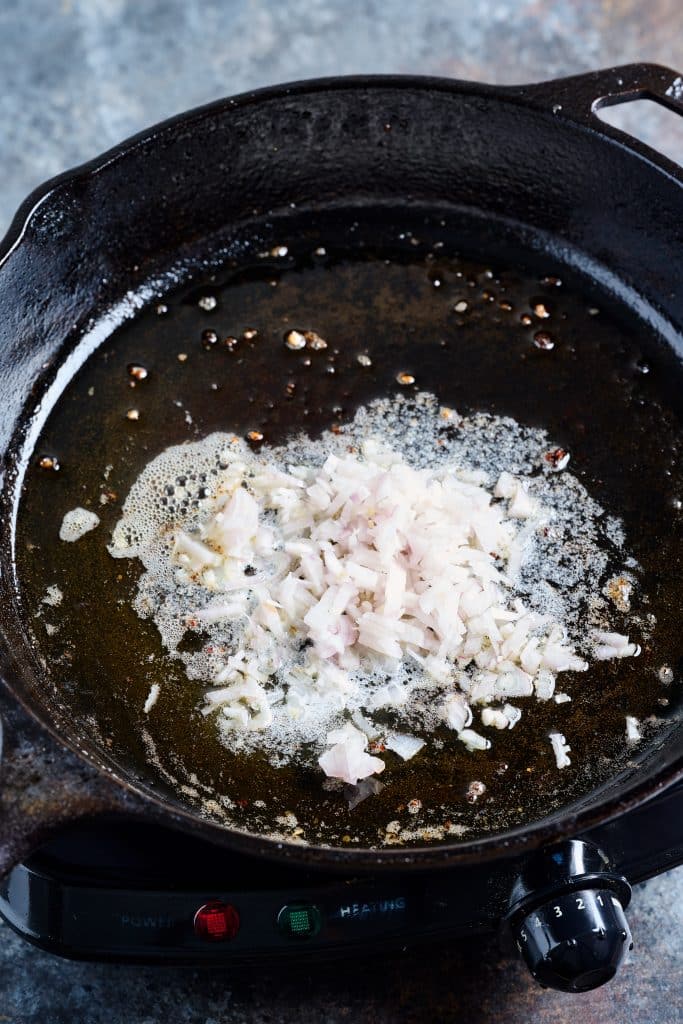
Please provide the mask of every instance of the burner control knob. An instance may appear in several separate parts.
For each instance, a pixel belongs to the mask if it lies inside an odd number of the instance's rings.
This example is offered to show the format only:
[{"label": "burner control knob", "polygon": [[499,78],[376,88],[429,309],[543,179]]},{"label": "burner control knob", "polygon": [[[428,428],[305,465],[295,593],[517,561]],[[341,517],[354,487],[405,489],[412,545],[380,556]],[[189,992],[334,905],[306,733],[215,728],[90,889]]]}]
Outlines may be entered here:
[{"label": "burner control knob", "polygon": [[506,922],[511,936],[535,979],[544,986],[568,992],[583,992],[597,987],[613,978],[626,952],[633,944],[623,909],[630,901],[630,887],[623,877],[612,872],[604,855],[595,845],[579,840],[569,840],[533,856],[525,866],[515,885]]},{"label": "burner control knob", "polygon": [[630,932],[620,901],[609,889],[587,889],[573,891],[551,899],[528,914],[516,928],[517,945],[534,978],[544,986],[570,992],[584,992],[597,987],[613,978],[631,941]]}]

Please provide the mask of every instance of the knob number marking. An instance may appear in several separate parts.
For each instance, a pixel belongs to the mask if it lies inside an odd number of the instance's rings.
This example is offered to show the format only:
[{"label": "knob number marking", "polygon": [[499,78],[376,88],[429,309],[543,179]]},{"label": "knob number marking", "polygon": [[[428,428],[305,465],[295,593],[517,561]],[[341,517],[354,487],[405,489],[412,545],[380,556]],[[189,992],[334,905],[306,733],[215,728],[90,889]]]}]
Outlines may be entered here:
[{"label": "knob number marking", "polygon": [[[585,897],[577,894],[574,898],[577,910],[580,911],[590,912],[590,908],[586,906]],[[537,913],[530,920],[531,926],[536,929],[542,929],[546,926]],[[553,905],[552,909],[556,918],[558,919],[563,917],[567,911],[567,907],[563,910],[561,905]],[[598,893],[595,898],[599,905],[603,907],[605,904],[601,895]],[[528,936],[526,932],[521,932],[521,937],[524,942],[528,942]],[[621,909],[621,904],[613,897],[611,897],[613,903]]]}]

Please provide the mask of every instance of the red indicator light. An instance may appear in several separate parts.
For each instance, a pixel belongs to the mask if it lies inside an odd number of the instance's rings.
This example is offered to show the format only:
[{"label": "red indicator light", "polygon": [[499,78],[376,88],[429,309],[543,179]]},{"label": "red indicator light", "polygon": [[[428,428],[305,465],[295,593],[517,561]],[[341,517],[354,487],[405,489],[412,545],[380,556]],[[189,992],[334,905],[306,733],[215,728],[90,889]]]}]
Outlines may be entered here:
[{"label": "red indicator light", "polygon": [[239,914],[233,906],[219,901],[211,901],[199,908],[194,917],[194,931],[199,938],[208,941],[227,941],[232,939],[237,935],[240,925]]}]

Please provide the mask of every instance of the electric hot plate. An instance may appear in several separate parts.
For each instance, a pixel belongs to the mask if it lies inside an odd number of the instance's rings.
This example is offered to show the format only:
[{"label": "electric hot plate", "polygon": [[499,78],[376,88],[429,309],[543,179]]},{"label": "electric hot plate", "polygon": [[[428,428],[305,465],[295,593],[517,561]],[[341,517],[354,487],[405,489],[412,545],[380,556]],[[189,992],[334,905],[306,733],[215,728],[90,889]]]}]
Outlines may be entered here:
[{"label": "electric hot plate", "polygon": [[613,976],[632,938],[624,915],[631,885],[683,863],[683,845],[679,823],[683,815],[683,784],[677,784],[629,813],[586,834],[529,856],[451,871],[357,874],[310,871],[234,854],[191,837],[154,826],[114,819],[72,826],[13,869],[0,890],[0,913],[12,928],[37,946],[65,957],[86,960],[224,966],[358,957],[374,952],[434,943],[478,933],[500,931],[503,951],[520,953],[539,982],[577,992],[595,987]]}]

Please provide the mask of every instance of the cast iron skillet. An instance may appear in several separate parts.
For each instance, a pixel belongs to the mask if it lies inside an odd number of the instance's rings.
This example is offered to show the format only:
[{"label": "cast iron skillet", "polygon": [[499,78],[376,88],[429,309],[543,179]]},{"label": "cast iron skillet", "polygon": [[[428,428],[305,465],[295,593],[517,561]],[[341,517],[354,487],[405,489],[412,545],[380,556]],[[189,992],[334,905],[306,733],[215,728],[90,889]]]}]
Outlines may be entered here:
[{"label": "cast iron skillet", "polygon": [[42,187],[20,209],[3,244],[0,265],[0,450],[5,451],[0,542],[0,623],[4,637],[0,707],[4,729],[0,797],[0,876],[53,829],[76,819],[107,813],[126,814],[185,830],[242,851],[311,865],[392,868],[452,866],[526,850],[607,820],[652,796],[683,773],[683,729],[674,720],[634,765],[583,800],[530,825],[452,845],[376,851],[296,845],[209,822],[190,807],[165,799],[132,777],[51,702],[21,622],[13,578],[12,541],[19,450],[30,441],[30,410],[69,378],[70,354],[84,333],[104,340],[118,316],[189,277],[200,255],[205,267],[238,250],[240,233],[270,219],[291,204],[324,211],[337,205],[448,204],[480,222],[482,235],[509,252],[535,250],[580,271],[634,312],[679,358],[683,357],[683,277],[679,265],[683,216],[683,172],[666,159],[596,119],[599,106],[645,96],[683,113],[681,77],[664,68],[640,64],[529,87],[502,88],[425,78],[353,78],[300,83],[224,101],[169,121],[128,141],[97,160]]}]

